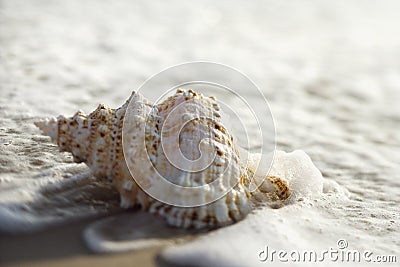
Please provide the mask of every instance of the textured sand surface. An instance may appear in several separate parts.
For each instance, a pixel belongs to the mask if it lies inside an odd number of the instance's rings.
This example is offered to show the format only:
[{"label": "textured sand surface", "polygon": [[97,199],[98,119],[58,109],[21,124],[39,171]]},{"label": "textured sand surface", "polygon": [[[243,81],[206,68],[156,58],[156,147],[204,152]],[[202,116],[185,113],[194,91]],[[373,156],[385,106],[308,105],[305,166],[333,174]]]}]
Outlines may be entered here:
[{"label": "textured sand surface", "polygon": [[[167,248],[159,257],[162,264],[252,266],[258,263],[257,254],[266,244],[275,249],[323,249],[335,245],[338,238],[345,238],[352,249],[368,249],[378,254],[396,254],[400,249],[399,235],[400,225],[400,132],[400,32],[399,1],[299,1],[295,2],[271,1],[189,1],[44,1],[0,0],[0,231],[9,233],[38,230],[44,227],[118,211],[118,197],[112,189],[98,184],[89,174],[86,167],[74,164],[70,156],[60,153],[32,124],[39,117],[73,114],[78,108],[90,113],[100,102],[116,108],[148,77],[167,67],[186,61],[203,60],[220,62],[240,69],[256,82],[269,100],[277,128],[277,148],[286,151],[301,149],[308,153],[325,178],[338,182],[344,190],[349,190],[349,199],[328,191],[316,204],[305,202],[275,210],[260,210],[238,224],[211,233],[179,246]],[[22,238],[13,248],[27,249]],[[0,255],[9,262],[19,260]],[[0,237],[2,248],[8,239]],[[133,259],[141,254],[132,254]]]}]

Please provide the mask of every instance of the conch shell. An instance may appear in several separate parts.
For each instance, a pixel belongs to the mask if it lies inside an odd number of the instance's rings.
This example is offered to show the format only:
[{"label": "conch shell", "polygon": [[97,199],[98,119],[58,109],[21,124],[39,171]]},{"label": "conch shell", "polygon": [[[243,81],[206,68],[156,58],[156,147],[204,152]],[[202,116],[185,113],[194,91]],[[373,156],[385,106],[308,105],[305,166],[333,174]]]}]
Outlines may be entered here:
[{"label": "conch shell", "polygon": [[[140,94],[134,92],[123,106],[117,109],[112,109],[102,104],[90,114],[86,115],[81,111],[68,118],[61,115],[57,118],[50,118],[35,122],[36,126],[59,146],[60,151],[70,152],[77,163],[83,162],[89,166],[94,176],[102,180],[110,180],[119,192],[121,207],[126,208],[138,205],[150,212],[164,216],[170,225],[188,228],[218,227],[230,224],[242,219],[257,205],[266,201],[282,201],[288,198],[290,192],[287,183],[278,177],[270,176],[258,176],[241,161],[233,137],[221,122],[222,112],[215,98],[204,96],[191,90],[186,91],[179,89],[175,94],[159,104],[153,105]],[[156,186],[158,175],[178,186],[167,190]],[[179,188],[205,186],[206,190],[190,194],[182,194]],[[250,190],[253,179],[260,181],[258,189]],[[203,201],[206,205],[185,205],[185,201],[192,203]],[[158,199],[155,195],[172,200],[167,203]],[[215,194],[226,191],[214,200]]]}]

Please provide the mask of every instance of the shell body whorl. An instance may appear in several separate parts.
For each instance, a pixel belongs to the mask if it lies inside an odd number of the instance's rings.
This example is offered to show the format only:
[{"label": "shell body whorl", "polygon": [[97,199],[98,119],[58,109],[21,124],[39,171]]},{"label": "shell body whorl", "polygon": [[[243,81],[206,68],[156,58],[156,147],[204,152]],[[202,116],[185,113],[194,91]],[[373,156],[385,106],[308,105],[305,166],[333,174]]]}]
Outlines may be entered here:
[{"label": "shell body whorl", "polygon": [[[141,170],[137,177],[134,173],[136,180],[140,179],[142,174],[144,187],[156,188],[158,180],[153,178],[159,174],[173,184],[180,186],[168,188],[162,187],[154,190],[152,195],[164,196],[172,202],[184,206],[189,200],[202,202],[208,205],[198,207],[178,207],[163,203],[139,191],[139,203],[150,211],[165,216],[170,224],[182,227],[199,227],[225,225],[241,219],[250,211],[249,194],[240,182],[242,171],[233,138],[221,123],[221,114],[220,109],[214,98],[206,97],[191,90],[187,91],[178,90],[178,92],[141,115],[131,116],[134,127],[126,129],[124,140],[129,144],[126,159],[130,170]],[[184,195],[183,191],[180,187],[192,187],[207,186],[208,190],[204,190],[199,193]],[[223,193],[229,191],[228,195]],[[142,137],[145,141],[143,145]]]}]

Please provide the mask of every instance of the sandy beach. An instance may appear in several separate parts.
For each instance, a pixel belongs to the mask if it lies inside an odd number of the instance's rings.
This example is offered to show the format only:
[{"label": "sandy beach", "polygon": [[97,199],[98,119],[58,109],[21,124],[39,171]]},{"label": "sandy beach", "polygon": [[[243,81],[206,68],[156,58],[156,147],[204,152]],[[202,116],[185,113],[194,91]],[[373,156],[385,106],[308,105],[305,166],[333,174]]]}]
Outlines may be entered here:
[{"label": "sandy beach", "polygon": [[[400,173],[400,105],[400,32],[399,1],[296,1],[151,1],[100,1],[0,0],[0,266],[258,266],[287,264],[281,261],[259,260],[260,251],[266,247],[277,250],[313,250],[319,253],[327,249],[370,251],[374,257],[367,266],[396,266],[400,260]],[[233,225],[215,230],[196,231],[172,228],[159,216],[147,214],[137,208],[126,210],[120,208],[119,194],[111,185],[97,180],[85,164],[75,164],[70,154],[61,152],[33,123],[38,120],[62,114],[70,116],[80,109],[90,114],[101,102],[116,109],[148,78],[171,66],[192,61],[218,62],[240,70],[254,81],[267,99],[274,119],[277,150],[289,152],[300,150],[305,152],[283,154],[279,168],[295,178],[299,192],[315,189],[300,187],[303,179],[308,186],[310,165],[320,176],[318,197],[300,197],[293,202],[276,209],[266,205],[254,210],[243,220]],[[240,94],[259,107],[265,104],[257,94],[247,88],[240,88]],[[397,262],[378,262],[377,256],[392,256]],[[178,73],[171,81],[183,80],[190,73]],[[317,263],[321,266],[338,264],[331,260]],[[348,266],[364,266],[365,262],[348,262]],[[229,96],[225,98],[226,103],[239,107]],[[297,262],[295,266],[309,266],[309,261]],[[143,93],[156,97],[156,91],[149,90]],[[242,132],[233,130],[240,140]],[[257,134],[254,128],[249,133]]]}]

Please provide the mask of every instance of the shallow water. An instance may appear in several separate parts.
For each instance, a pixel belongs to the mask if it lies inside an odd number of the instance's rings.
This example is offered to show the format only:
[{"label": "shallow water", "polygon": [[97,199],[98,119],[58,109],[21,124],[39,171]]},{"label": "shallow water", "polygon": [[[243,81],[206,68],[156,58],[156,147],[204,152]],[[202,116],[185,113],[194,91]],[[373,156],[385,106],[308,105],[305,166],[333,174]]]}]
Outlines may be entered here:
[{"label": "shallow water", "polygon": [[[74,113],[78,108],[90,113],[100,102],[116,108],[148,77],[167,67],[186,61],[199,60],[217,61],[240,69],[256,82],[269,100],[277,129],[277,148],[286,152],[302,148],[310,157],[326,179],[338,182],[349,194],[348,198],[327,192],[315,203],[309,206],[306,202],[275,209],[259,210],[238,224],[218,230],[179,247],[168,248],[160,257],[160,262],[186,265],[190,264],[205,265],[250,266],[259,263],[257,254],[266,244],[275,249],[324,249],[335,245],[338,239],[345,238],[353,249],[369,249],[377,254],[395,254],[399,252],[400,203],[400,135],[398,129],[400,121],[400,39],[397,1],[338,1],[302,1],[295,3],[270,1],[232,2],[190,2],[100,1],[4,1],[0,2],[0,151],[0,231],[11,232],[32,231],[57,223],[118,211],[118,196],[112,188],[97,183],[85,166],[74,164],[70,156],[59,152],[49,139],[40,135],[32,122],[40,117]],[[253,98],[253,93],[242,90],[242,94]]]}]

